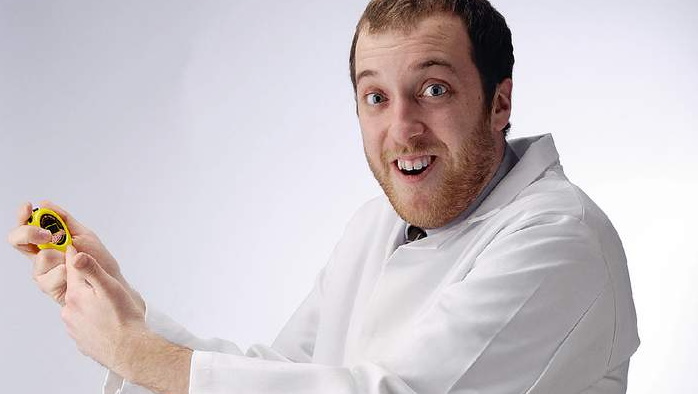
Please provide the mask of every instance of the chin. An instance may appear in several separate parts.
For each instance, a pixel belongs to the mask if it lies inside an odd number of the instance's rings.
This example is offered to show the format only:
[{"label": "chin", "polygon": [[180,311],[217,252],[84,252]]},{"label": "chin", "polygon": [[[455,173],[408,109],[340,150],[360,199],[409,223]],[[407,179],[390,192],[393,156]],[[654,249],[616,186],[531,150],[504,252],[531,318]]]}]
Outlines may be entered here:
[{"label": "chin", "polygon": [[447,224],[447,223],[454,218],[450,216],[438,215],[440,214],[434,215],[435,212],[421,211],[412,209],[407,211],[398,212],[402,219],[411,224],[424,229],[432,229],[441,227]]},{"label": "chin", "polygon": [[388,197],[395,210],[402,219],[411,224],[426,229],[431,229],[441,227],[457,216],[458,210],[456,207],[445,204],[441,196],[428,195],[420,194],[408,196],[397,196],[392,192]]}]

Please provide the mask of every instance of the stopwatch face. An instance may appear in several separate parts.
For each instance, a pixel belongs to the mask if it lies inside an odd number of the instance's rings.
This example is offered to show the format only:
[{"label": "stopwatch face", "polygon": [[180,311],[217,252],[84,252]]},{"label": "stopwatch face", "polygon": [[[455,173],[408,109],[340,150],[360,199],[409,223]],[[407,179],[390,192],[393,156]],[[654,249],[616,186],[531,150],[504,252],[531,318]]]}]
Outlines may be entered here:
[{"label": "stopwatch face", "polygon": [[66,232],[61,223],[57,218],[50,214],[43,214],[41,217],[39,222],[41,227],[48,230],[52,232],[52,243],[58,245],[62,245],[67,241]]}]

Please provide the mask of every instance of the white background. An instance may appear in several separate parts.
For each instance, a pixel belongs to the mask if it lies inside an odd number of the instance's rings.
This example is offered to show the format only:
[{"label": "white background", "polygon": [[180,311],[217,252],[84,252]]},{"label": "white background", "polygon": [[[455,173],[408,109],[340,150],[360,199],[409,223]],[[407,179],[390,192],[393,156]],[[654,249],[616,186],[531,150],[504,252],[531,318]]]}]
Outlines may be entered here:
[{"label": "white background", "polygon": [[[253,343],[269,343],[307,292],[352,213],[367,199],[380,193],[363,157],[347,67],[350,40],[365,1],[136,1],[0,0],[0,222],[7,231],[15,225],[15,212],[20,202],[53,199],[98,233],[122,265],[126,276],[148,301],[200,335],[230,338],[244,348]],[[501,0],[494,3],[507,18],[513,32],[516,58],[512,138],[552,131],[568,175],[606,211],[624,240],[635,295],[642,346],[631,362],[629,393],[698,393],[695,376],[698,317],[696,226],[698,197],[695,94],[698,89],[697,2],[686,0],[644,1],[533,1]],[[0,247],[0,384],[2,393],[96,393],[101,385],[103,369],[79,353],[63,329],[58,308],[38,291],[30,277],[30,262],[7,245]]]}]

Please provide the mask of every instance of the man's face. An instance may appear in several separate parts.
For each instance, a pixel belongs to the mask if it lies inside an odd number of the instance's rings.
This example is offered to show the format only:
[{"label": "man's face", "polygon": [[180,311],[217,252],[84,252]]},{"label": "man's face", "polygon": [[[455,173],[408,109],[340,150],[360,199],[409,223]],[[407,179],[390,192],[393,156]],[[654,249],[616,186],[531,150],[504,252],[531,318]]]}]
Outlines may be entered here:
[{"label": "man's face", "polygon": [[357,106],[365,153],[371,170],[399,215],[409,223],[426,228],[440,227],[464,211],[490,179],[500,161],[503,147],[503,137],[500,124],[493,126],[486,108],[479,74],[470,54],[470,40],[461,20],[454,16],[439,15],[423,19],[410,33],[392,30],[378,34],[368,34],[366,28],[359,34],[356,50]]}]

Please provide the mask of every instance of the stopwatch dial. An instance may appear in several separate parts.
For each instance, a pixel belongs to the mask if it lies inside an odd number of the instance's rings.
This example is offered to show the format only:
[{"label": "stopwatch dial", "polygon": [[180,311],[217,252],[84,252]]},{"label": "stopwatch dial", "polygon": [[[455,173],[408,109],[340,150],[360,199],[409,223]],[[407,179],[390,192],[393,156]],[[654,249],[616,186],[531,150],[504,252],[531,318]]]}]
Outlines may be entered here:
[{"label": "stopwatch dial", "polygon": [[52,243],[58,245],[62,245],[67,241],[66,232],[61,223],[56,217],[50,214],[43,214],[40,219],[40,227],[51,231],[52,235]]}]

